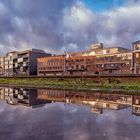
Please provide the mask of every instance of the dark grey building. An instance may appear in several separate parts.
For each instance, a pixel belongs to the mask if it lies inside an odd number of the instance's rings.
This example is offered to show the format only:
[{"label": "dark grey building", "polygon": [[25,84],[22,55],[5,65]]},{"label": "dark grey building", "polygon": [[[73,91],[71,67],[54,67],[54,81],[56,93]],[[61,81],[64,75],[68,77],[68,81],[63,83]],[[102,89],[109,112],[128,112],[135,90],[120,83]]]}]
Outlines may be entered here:
[{"label": "dark grey building", "polygon": [[44,100],[38,99],[37,89],[25,88],[15,87],[17,88],[13,87],[0,87],[0,100],[4,101],[2,100],[4,100],[9,104],[18,106],[16,105],[20,105],[28,107],[32,107],[32,108],[44,106],[47,103],[51,103],[49,102]]},{"label": "dark grey building", "polygon": [[23,52],[18,52],[17,56],[18,57],[14,58],[13,63],[13,75],[18,76],[24,76],[37,75],[37,58],[49,56],[51,56],[51,54],[47,53],[42,50],[34,49],[30,49],[32,50],[21,51]]}]

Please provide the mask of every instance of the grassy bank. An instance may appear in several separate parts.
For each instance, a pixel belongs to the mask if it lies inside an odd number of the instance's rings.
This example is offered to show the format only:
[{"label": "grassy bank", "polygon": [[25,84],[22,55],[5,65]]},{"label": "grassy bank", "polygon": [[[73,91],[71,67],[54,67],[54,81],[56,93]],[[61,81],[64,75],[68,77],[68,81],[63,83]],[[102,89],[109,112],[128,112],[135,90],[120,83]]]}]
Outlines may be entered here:
[{"label": "grassy bank", "polygon": [[112,78],[87,79],[78,78],[76,79],[67,79],[59,78],[55,79],[45,78],[18,78],[15,77],[11,78],[0,78],[0,84],[3,85],[14,85],[21,86],[38,87],[55,88],[61,89],[78,90],[84,90],[91,91],[96,89],[107,90],[128,90],[126,91],[133,90],[139,90],[140,92],[140,80],[130,79]]}]

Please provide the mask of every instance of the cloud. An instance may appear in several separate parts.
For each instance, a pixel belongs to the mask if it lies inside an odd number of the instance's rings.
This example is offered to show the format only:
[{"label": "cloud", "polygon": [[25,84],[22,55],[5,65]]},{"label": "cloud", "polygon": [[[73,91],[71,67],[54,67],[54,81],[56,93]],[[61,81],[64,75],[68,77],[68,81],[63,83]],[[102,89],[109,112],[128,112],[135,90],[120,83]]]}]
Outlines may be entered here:
[{"label": "cloud", "polygon": [[13,50],[17,50],[28,48],[39,48],[44,49],[47,51],[55,51],[57,52],[63,45],[63,38],[61,37],[60,20],[62,16],[63,7],[64,8],[70,6],[73,2],[74,0],[69,1],[69,0],[62,1],[58,2],[57,0],[35,0],[37,1],[31,0],[24,0],[26,1],[19,0],[15,0],[15,3],[10,0],[2,0],[0,3],[1,14],[0,15],[0,21],[1,25],[0,30],[0,49],[3,50],[2,53]]},{"label": "cloud", "polygon": [[63,33],[64,37],[64,38],[66,45],[71,46],[78,46],[76,47],[72,47],[73,49],[75,48],[75,50],[78,49],[82,48],[82,50],[85,46],[90,44],[91,42],[96,41],[96,28],[94,23],[95,21],[94,13],[90,10],[85,7],[81,2],[78,2],[70,8],[68,10],[67,7],[64,11],[63,20],[64,35]]},{"label": "cloud", "polygon": [[113,10],[108,12],[108,11],[102,14],[103,18],[104,16],[104,21],[101,21],[100,27],[99,31],[102,38],[102,41],[108,45],[113,45],[113,44],[117,45],[118,44],[124,47],[128,48],[131,46],[131,42],[138,38],[140,34],[140,29],[139,27],[140,21],[138,17],[140,17],[140,7],[139,5],[135,5],[135,6],[120,7],[120,8]]},{"label": "cloud", "polygon": [[0,3],[0,50],[0,54],[4,54],[6,52],[16,50],[21,50],[29,48],[37,48],[46,50],[47,52],[58,53],[62,53],[65,51],[76,51],[86,49],[92,43],[100,42],[104,43],[106,47],[113,46],[121,46],[125,47],[130,48],[131,42],[136,40],[140,38],[140,27],[139,29],[140,21],[139,19],[140,15],[140,0],[127,0],[122,6],[118,7],[112,7],[112,9],[96,12],[96,10],[88,8],[85,3],[80,0],[62,0],[58,2],[58,0],[23,0],[6,0],[1,0]]}]

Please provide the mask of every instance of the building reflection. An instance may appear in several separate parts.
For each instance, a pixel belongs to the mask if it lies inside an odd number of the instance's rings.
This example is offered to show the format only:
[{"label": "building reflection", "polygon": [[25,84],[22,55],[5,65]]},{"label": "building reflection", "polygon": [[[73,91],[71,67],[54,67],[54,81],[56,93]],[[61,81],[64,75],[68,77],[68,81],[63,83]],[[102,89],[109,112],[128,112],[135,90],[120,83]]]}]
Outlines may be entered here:
[{"label": "building reflection", "polygon": [[11,87],[0,87],[0,100],[3,101],[7,101],[5,102],[11,105],[20,105],[30,107],[39,107],[44,105],[48,103],[57,102],[62,102],[66,104],[67,105],[72,104],[88,106],[92,112],[99,114],[102,114],[105,109],[117,110],[124,109],[130,107],[131,107],[132,111],[132,114],[136,115],[140,115],[140,96],[138,95],[132,94],[134,95],[130,95],[119,93],[106,93],[98,92],[94,93],[88,92],[79,92],[60,90],[42,89],[38,89]]},{"label": "building reflection", "polygon": [[140,117],[140,96],[136,95],[134,97],[133,95],[132,101],[133,99],[132,104],[132,114],[137,115],[139,115]]},{"label": "building reflection", "polygon": [[103,113],[103,109],[107,109],[118,110],[125,108],[126,108],[132,105],[132,95],[112,94],[102,93],[101,92],[97,93],[82,92],[66,91],[50,90],[42,89],[38,89],[38,99],[45,100],[50,100],[54,102],[56,101],[60,102],[58,101],[64,102],[68,104],[72,103],[73,104],[79,104],[89,106],[91,108],[91,112],[93,112],[101,114]]},{"label": "building reflection", "polygon": [[5,100],[7,104],[14,105],[21,105],[29,107],[37,107],[45,105],[48,102],[43,100],[38,100],[37,95],[37,89],[21,88],[5,87],[1,87],[0,90],[0,100]]}]

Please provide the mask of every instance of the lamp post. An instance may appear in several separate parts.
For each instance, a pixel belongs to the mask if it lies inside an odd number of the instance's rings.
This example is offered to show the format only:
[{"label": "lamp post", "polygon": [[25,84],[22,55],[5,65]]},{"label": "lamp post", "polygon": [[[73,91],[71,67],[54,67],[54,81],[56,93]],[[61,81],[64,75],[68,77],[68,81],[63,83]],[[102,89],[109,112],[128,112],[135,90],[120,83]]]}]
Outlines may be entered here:
[{"label": "lamp post", "polygon": [[131,64],[131,68],[132,74],[136,73],[134,72],[135,70],[133,69],[135,69],[134,56],[134,43],[132,41],[132,46],[131,51],[132,55]]},{"label": "lamp post", "polygon": [[64,55],[64,76],[66,73],[66,56],[67,54],[65,50]]}]

